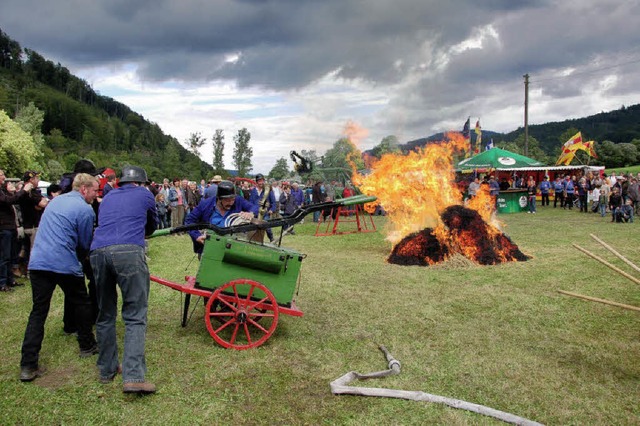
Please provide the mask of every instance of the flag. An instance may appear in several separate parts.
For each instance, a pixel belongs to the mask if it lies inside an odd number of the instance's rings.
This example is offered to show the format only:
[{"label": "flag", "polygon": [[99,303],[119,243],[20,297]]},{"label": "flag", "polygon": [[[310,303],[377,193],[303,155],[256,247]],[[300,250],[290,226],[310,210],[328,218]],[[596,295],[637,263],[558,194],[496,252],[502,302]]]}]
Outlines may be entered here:
[{"label": "flag", "polygon": [[478,154],[480,151],[482,144],[481,146],[482,136],[481,127],[478,119],[475,126],[476,140],[474,154]]},{"label": "flag", "polygon": [[579,149],[583,149],[582,136],[580,131],[572,137],[563,145],[561,154],[556,163],[556,165],[568,165],[575,156],[575,152]]},{"label": "flag", "polygon": [[492,137],[490,141],[486,146],[486,150],[490,150],[490,149],[494,148],[494,144],[493,139]]},{"label": "flag", "polygon": [[578,149],[582,146],[582,137],[581,132],[579,132],[576,134],[567,141],[563,146],[563,150],[569,150],[574,151]]},{"label": "flag", "polygon": [[462,132],[463,136],[467,142],[468,146],[469,146],[469,150],[466,152],[465,157],[469,157],[471,153],[470,138],[470,117],[469,117],[464,124]]},{"label": "flag", "polygon": [[588,141],[583,144],[584,148],[583,148],[591,157],[598,158],[595,151],[595,141]]}]

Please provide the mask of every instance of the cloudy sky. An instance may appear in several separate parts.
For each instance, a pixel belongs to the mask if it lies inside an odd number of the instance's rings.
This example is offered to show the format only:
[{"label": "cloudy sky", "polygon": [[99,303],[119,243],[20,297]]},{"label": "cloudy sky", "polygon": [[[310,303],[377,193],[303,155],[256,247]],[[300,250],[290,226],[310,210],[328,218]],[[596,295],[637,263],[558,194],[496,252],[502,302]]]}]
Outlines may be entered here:
[{"label": "cloudy sky", "polygon": [[[226,137],[225,167],[232,168],[233,136],[245,126],[252,135],[254,171],[268,172],[279,157],[288,157],[290,150],[314,149],[322,155],[342,134],[350,121],[361,128],[359,145],[363,150],[377,145],[384,136],[394,135],[404,142],[448,130],[460,130],[469,115],[473,125],[478,118],[484,129],[505,132],[523,126],[524,74],[530,74],[529,124],[580,117],[640,102],[640,5],[637,0],[241,0],[0,0],[0,28],[24,47],[31,48],[89,82],[101,94],[115,98],[152,121],[184,144],[191,133],[199,132],[210,141],[215,129],[223,129]],[[211,163],[212,151],[210,143],[202,149],[202,158]]]}]

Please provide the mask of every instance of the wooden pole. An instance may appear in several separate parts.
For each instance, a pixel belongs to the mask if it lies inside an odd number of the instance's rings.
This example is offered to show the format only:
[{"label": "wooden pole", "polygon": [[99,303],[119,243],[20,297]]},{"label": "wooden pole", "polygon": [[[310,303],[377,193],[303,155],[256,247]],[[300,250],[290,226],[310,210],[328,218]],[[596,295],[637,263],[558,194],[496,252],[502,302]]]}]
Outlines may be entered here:
[{"label": "wooden pole", "polygon": [[635,311],[640,312],[640,307],[629,305],[623,304],[616,302],[610,301],[605,299],[601,299],[597,298],[569,292],[561,290],[558,290],[559,293],[573,297],[605,304],[616,306],[621,308]]},{"label": "wooden pole", "polygon": [[600,239],[593,234],[590,234],[590,236],[606,248],[611,252],[637,271],[640,272],[640,267],[639,267],[629,260],[622,255],[610,246]]},{"label": "wooden pole", "polygon": [[581,247],[576,244],[571,244],[576,248],[591,257],[607,266],[611,269],[615,271],[629,279],[637,284],[640,284],[640,279],[638,279],[625,272],[601,258]]}]

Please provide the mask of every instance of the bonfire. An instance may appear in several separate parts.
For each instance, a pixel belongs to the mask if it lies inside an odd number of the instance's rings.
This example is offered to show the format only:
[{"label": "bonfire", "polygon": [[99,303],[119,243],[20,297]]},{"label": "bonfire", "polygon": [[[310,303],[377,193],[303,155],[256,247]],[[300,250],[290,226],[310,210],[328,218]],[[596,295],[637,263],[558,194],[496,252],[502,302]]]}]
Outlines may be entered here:
[{"label": "bonfire", "polygon": [[465,204],[461,193],[455,182],[455,171],[453,165],[454,153],[468,151],[468,143],[459,133],[449,133],[445,142],[428,144],[424,148],[405,154],[388,154],[372,164],[371,173],[365,176],[354,173],[354,181],[366,195],[374,195],[385,209],[388,217],[387,238],[392,244],[392,252],[387,261],[395,264],[428,266],[443,262],[458,254],[478,264],[487,265],[511,261],[524,261],[529,258],[501,231],[502,225],[495,217],[495,200],[489,195],[488,188],[481,189],[476,197]]}]

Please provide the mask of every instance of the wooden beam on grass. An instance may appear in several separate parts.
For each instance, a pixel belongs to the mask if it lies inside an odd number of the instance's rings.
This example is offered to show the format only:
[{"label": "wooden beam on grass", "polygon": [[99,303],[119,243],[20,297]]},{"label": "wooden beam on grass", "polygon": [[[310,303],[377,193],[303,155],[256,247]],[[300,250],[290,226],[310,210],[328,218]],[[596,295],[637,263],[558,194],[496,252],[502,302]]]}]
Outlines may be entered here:
[{"label": "wooden beam on grass", "polygon": [[640,279],[638,279],[625,272],[594,254],[581,247],[574,243],[573,246],[584,253],[605,265],[611,269],[615,271],[629,279],[637,284],[640,284]]},{"label": "wooden beam on grass", "polygon": [[640,272],[640,268],[606,243],[597,237],[593,234],[590,234],[590,236],[602,245],[611,252],[630,266],[637,271]]},{"label": "wooden beam on grass", "polygon": [[607,300],[579,294],[565,291],[561,290],[558,290],[559,293],[573,297],[595,302],[601,303],[639,312],[640,312],[640,307],[629,305],[624,304]]}]

